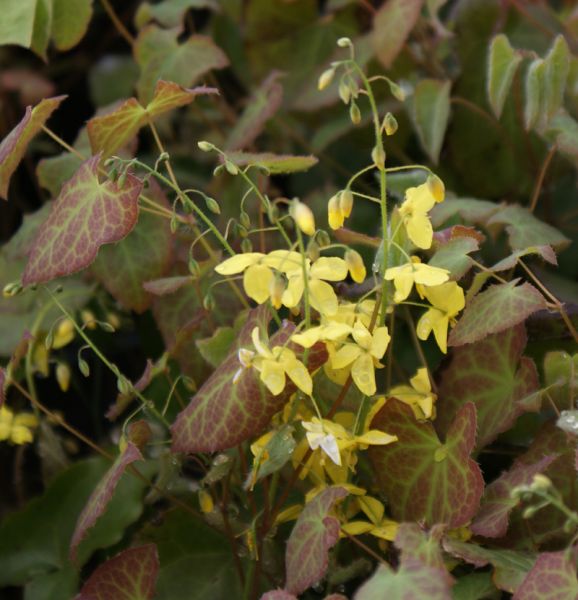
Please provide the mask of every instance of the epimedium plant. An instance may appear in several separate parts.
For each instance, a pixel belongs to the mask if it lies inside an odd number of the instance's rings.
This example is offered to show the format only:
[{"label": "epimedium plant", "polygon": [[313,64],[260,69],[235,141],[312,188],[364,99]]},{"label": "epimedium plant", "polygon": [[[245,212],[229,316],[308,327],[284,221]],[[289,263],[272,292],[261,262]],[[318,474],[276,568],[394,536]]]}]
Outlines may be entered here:
[{"label": "epimedium plant", "polygon": [[[174,28],[198,9],[225,11],[218,26],[227,29],[238,15],[215,2],[165,2],[140,4],[134,16],[137,40],[107,0],[101,6],[133,49],[138,94],[99,111],[70,145],[46,123],[61,110],[65,96],[48,96],[31,105],[0,145],[0,195],[11,196],[10,182],[41,131],[60,147],[62,154],[43,158],[36,168],[39,185],[54,197],[25,220],[0,253],[6,312],[11,326],[0,346],[8,361],[0,371],[0,438],[22,462],[25,448],[35,445],[46,484],[42,495],[5,517],[0,527],[1,584],[25,587],[25,598],[305,598],[499,598],[504,591],[517,599],[576,598],[578,509],[576,502],[576,328],[571,286],[545,271],[572,240],[535,214],[550,164],[558,152],[575,175],[576,142],[574,34],[553,35],[545,52],[513,47],[504,32],[490,37],[484,51],[485,70],[476,73],[494,116],[461,95],[452,100],[497,130],[523,88],[521,131],[503,144],[512,150],[524,136],[531,154],[548,143],[533,189],[519,186],[527,205],[494,202],[450,193],[443,180],[460,187],[461,157],[444,168],[442,150],[450,117],[450,79],[399,77],[388,70],[423,18],[439,40],[448,40],[453,18],[467,31],[474,18],[490,22],[495,3],[458,2],[449,13],[439,13],[444,3],[390,0],[373,10],[371,37],[337,35],[352,24],[346,3],[330,3],[337,26],[329,31],[332,46],[315,76],[318,97],[342,102],[326,135],[333,140],[351,127],[371,131],[342,184],[318,191],[318,198],[286,193],[281,182],[319,168],[318,159],[273,141],[274,152],[258,152],[254,142],[281,107],[282,76],[274,70],[257,89],[227,136],[220,125],[184,144],[214,175],[203,183],[178,166],[179,149],[166,143],[167,119],[196,107],[210,121],[217,105],[228,119],[231,111],[210,72],[240,57],[197,32],[184,39]],[[63,51],[80,42],[91,20],[91,1],[73,16],[55,2],[12,3],[0,31],[0,42],[23,45],[45,58],[50,44]],[[113,432],[93,440],[44,397],[41,377],[54,379],[63,393],[83,379],[94,383],[104,367],[117,385],[106,405]],[[110,358],[115,339],[149,308],[160,332],[161,346],[135,378]],[[309,25],[313,2],[253,6],[251,28],[271,26],[282,10],[280,47],[261,45],[284,56],[284,31]],[[427,164],[412,164],[398,140],[412,124]],[[294,109],[314,98],[310,82],[292,81]],[[71,438],[89,447],[95,455],[69,464]],[[472,157],[484,152],[486,137],[470,148],[468,136],[452,146]],[[503,164],[480,172],[509,186],[511,178]],[[147,133],[152,147],[139,153],[135,138]],[[514,2],[522,19],[536,19],[528,7]],[[516,82],[516,71],[529,58],[523,82]],[[381,67],[368,67],[372,51]],[[411,125],[399,109],[409,105]],[[259,66],[262,56],[245,55]],[[546,336],[553,344],[536,348]]]}]

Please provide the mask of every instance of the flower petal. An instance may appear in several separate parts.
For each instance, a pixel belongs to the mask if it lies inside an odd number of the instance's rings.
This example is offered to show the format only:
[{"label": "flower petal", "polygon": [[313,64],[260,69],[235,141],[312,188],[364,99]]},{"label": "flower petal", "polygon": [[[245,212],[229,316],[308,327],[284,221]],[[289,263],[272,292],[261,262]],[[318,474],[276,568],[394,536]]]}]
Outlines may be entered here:
[{"label": "flower petal", "polygon": [[349,365],[357,359],[363,351],[356,344],[345,344],[335,353],[331,359],[331,367],[336,370],[341,369]]},{"label": "flower petal", "polygon": [[351,373],[353,380],[362,393],[368,396],[372,396],[376,391],[375,374],[373,362],[372,358],[369,353],[361,353],[360,355],[353,364]]},{"label": "flower petal", "polygon": [[259,304],[263,304],[270,296],[270,287],[274,276],[272,270],[267,266],[260,264],[255,264],[248,267],[245,271],[243,279],[243,283],[244,289],[247,295]]},{"label": "flower petal", "polygon": [[382,326],[375,329],[373,333],[370,353],[371,351],[372,356],[378,359],[382,358],[384,355],[391,339],[386,326]]},{"label": "flower petal", "polygon": [[221,275],[230,275],[237,274],[243,271],[252,264],[255,264],[266,255],[259,253],[253,252],[251,253],[246,253],[238,254],[224,261],[215,267],[216,272]]},{"label": "flower petal", "polygon": [[282,304],[288,308],[296,307],[299,303],[302,297],[304,289],[304,282],[302,274],[300,271],[294,271],[289,278],[287,287],[282,296]]},{"label": "flower petal", "polygon": [[286,381],[284,368],[276,361],[272,360],[264,360],[262,364],[260,378],[273,395],[279,395],[285,387]]},{"label": "flower petal", "polygon": [[306,394],[310,396],[312,392],[312,380],[308,370],[302,362],[295,358],[283,360],[282,365],[286,373],[297,387]]},{"label": "flower petal", "polygon": [[313,263],[311,268],[310,275],[312,278],[321,279],[328,281],[342,281],[347,277],[348,271],[347,263],[343,259],[336,257],[322,257]]},{"label": "flower petal", "polygon": [[309,300],[312,307],[320,313],[324,315],[331,316],[337,313],[338,307],[338,299],[331,285],[319,279],[309,279]]}]

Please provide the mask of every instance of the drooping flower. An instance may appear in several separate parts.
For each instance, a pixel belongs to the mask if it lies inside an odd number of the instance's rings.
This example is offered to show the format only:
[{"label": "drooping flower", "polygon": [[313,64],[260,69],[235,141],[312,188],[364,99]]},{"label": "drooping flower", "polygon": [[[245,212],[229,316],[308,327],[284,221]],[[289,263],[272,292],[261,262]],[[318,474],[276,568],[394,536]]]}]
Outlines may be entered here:
[{"label": "drooping flower", "polygon": [[0,441],[8,441],[14,444],[20,445],[33,442],[34,436],[33,431],[38,425],[38,418],[32,413],[23,412],[15,414],[12,410],[5,406],[0,406]]},{"label": "drooping flower", "polygon": [[399,303],[404,301],[409,295],[414,284],[420,284],[428,286],[438,286],[449,280],[449,272],[445,269],[440,268],[421,263],[418,257],[412,257],[412,261],[400,266],[390,268],[385,271],[385,280],[393,280],[395,288],[394,302]]},{"label": "drooping flower", "polygon": [[366,276],[366,269],[365,265],[361,256],[358,252],[354,250],[348,249],[345,253],[345,261],[347,264],[349,271],[352,278],[356,283],[364,283]]},{"label": "drooping flower", "polygon": [[321,257],[311,265],[308,259],[305,264],[305,276],[302,266],[288,273],[288,285],[282,297],[282,304],[288,308],[293,308],[298,305],[303,295],[305,286],[305,277],[307,278],[310,305],[321,314],[330,316],[335,314],[338,309],[338,299],[332,287],[327,281],[341,281],[347,277],[348,268],[344,260],[336,257]]},{"label": "drooping flower", "polygon": [[417,323],[416,330],[418,338],[425,341],[433,330],[437,344],[443,353],[447,353],[447,334],[449,326],[455,324],[455,318],[465,305],[465,300],[463,290],[456,282],[452,281],[433,287],[423,287],[423,293],[428,300],[433,305],[421,317]]},{"label": "drooping flower", "polygon": [[432,209],[436,202],[436,197],[432,191],[432,187],[427,182],[416,187],[408,188],[405,195],[405,200],[399,209],[406,231],[410,240],[418,247],[422,249],[430,249],[433,238],[433,229],[429,217],[427,213]]},{"label": "drooping flower", "polygon": [[290,213],[300,230],[308,236],[314,236],[316,229],[314,216],[309,206],[298,200],[296,200],[291,204]]},{"label": "drooping flower", "polygon": [[435,417],[435,403],[437,396],[431,390],[431,383],[427,369],[424,367],[418,369],[417,373],[410,380],[410,386],[406,385],[399,385],[394,387],[389,391],[388,395],[396,398],[411,407],[417,420],[431,419]]},{"label": "drooping flower", "polygon": [[328,221],[331,228],[336,230],[342,227],[346,218],[350,216],[353,206],[353,195],[349,188],[338,192],[328,200]]},{"label": "drooping flower", "polygon": [[335,369],[340,369],[351,365],[351,375],[358,388],[368,397],[376,393],[375,373],[374,368],[383,366],[378,362],[384,355],[390,340],[387,326],[377,327],[372,334],[362,322],[357,320],[351,333],[355,343],[346,342],[331,358],[331,366]]}]

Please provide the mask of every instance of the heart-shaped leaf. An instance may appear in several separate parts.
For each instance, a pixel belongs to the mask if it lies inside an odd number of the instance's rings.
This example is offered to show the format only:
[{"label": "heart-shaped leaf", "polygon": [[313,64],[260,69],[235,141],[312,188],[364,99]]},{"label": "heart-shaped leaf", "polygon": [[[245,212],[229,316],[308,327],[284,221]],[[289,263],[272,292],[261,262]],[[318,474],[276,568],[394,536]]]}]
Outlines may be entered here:
[{"label": "heart-shaped leaf", "polygon": [[483,489],[483,480],[479,467],[469,456],[475,444],[476,426],[476,409],[472,403],[465,404],[457,414],[443,443],[439,438],[430,422],[423,423],[416,420],[411,408],[395,399],[388,399],[386,404],[375,417],[371,426],[397,436],[399,441],[388,446],[372,447],[368,450],[380,489],[389,500],[393,517],[400,521],[424,521],[429,525],[440,523],[446,524],[450,527],[458,527],[468,522],[478,509]]},{"label": "heart-shaped leaf", "polygon": [[4,139],[0,145],[0,197],[6,200],[10,179],[24,155],[30,141],[41,131],[42,127],[51,115],[59,106],[66,96],[59,96],[42,100],[39,104],[34,107],[28,106],[23,118],[19,123]]},{"label": "heart-shaped leaf", "polygon": [[471,344],[465,346],[453,352],[449,365],[442,373],[438,391],[438,417],[436,421],[436,427],[443,432],[447,431],[460,408],[467,402],[474,402],[477,410],[478,440],[477,447],[482,448],[495,439],[497,435],[509,429],[520,415],[525,412],[539,410],[540,404],[538,373],[532,359],[522,356],[527,340],[524,324],[519,325]]},{"label": "heart-shaped leaf", "polygon": [[83,586],[75,600],[152,600],[159,569],[159,560],[156,546],[152,543],[143,546],[127,549],[100,565],[92,574]]},{"label": "heart-shaped leaf", "polygon": [[285,559],[286,571],[286,590],[294,594],[299,595],[323,577],[327,571],[329,559],[328,552],[339,540],[340,527],[339,520],[328,514],[337,501],[347,496],[347,491],[343,488],[334,486],[326,489],[321,492],[305,506],[296,523],[287,542]]},{"label": "heart-shaped leaf", "polygon": [[118,241],[127,236],[136,224],[138,216],[138,200],[142,187],[142,182],[132,174],[127,175],[126,180],[122,186],[108,180],[100,182],[98,178],[98,165],[100,157],[97,155],[84,162],[71,180],[64,185],[52,208],[50,215],[40,228],[30,251],[29,259],[23,277],[23,283],[27,285],[43,282],[79,271],[90,265],[95,258],[101,245]]},{"label": "heart-shaped leaf", "polygon": [[544,60],[545,69],[544,74],[544,85],[543,89],[544,99],[544,109],[546,121],[553,117],[562,105],[570,66],[570,52],[564,36],[560,34],[555,39],[551,49]]},{"label": "heart-shaped leaf", "polygon": [[500,34],[495,36],[490,44],[488,78],[488,93],[490,104],[496,116],[499,120],[503,107],[505,101],[518,66],[522,60],[522,56],[512,48],[506,35]]}]

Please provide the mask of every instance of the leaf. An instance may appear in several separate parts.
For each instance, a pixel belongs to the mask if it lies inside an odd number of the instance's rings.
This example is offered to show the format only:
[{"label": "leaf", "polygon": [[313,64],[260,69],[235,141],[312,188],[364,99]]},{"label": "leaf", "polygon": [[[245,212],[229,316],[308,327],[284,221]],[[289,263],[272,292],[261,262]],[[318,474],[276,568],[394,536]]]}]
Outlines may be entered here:
[{"label": "leaf", "polygon": [[150,521],[142,530],[140,536],[143,540],[157,544],[160,561],[160,567],[155,600],[176,600],[182,598],[189,600],[230,599],[243,597],[235,567],[230,544],[226,538],[214,528],[199,519],[192,517],[190,513],[179,509],[172,509],[161,515],[160,522],[154,524]]},{"label": "leaf", "polygon": [[450,273],[450,279],[455,280],[461,279],[469,270],[473,264],[471,259],[467,254],[479,250],[479,243],[475,238],[465,236],[451,239],[446,243],[440,246],[428,262],[429,265],[440,268],[447,269]]},{"label": "leaf", "polygon": [[576,574],[576,551],[561,551],[559,552],[549,552],[540,554],[536,562],[514,595],[512,600],[575,600],[578,596],[578,580]]},{"label": "leaf", "polygon": [[160,78],[188,88],[203,75],[213,69],[219,69],[228,66],[229,62],[222,50],[214,44],[211,38],[200,35],[191,35],[183,44],[178,43],[178,30],[164,30],[152,25],[143,29],[139,34],[134,50],[135,58],[141,69],[141,75],[137,86],[140,102],[148,102],[153,94],[153,89]]},{"label": "leaf", "polygon": [[523,321],[529,316],[535,312],[546,308],[546,302],[544,298],[536,288],[528,283],[517,285],[518,279],[506,283],[493,285],[477,295],[467,305],[455,328],[451,332],[448,341],[448,346],[460,346],[482,340],[489,335],[510,328]]},{"label": "leaf", "polygon": [[66,96],[58,96],[43,100],[33,108],[28,106],[24,117],[19,123],[4,139],[0,145],[0,197],[7,199],[8,190],[10,179],[24,155],[30,142],[37,134],[51,115],[59,106]]},{"label": "leaf", "polygon": [[458,216],[466,222],[473,224],[485,224],[494,213],[499,210],[499,206],[492,202],[473,198],[448,198],[443,202],[435,205],[430,214],[431,219],[434,227],[440,227],[451,218]]},{"label": "leaf", "polygon": [[190,275],[185,276],[174,276],[143,282],[143,288],[148,292],[157,296],[161,296],[174,293],[183,287],[192,283],[193,279]]},{"label": "leaf", "polygon": [[458,578],[452,590],[452,596],[453,600],[500,600],[501,594],[492,581],[491,573],[487,572],[481,572],[479,573],[472,573]]},{"label": "leaf", "polygon": [[270,153],[255,153],[233,152],[227,154],[228,160],[239,167],[243,167],[249,165],[265,169],[271,174],[279,174],[299,172],[308,170],[318,162],[317,158],[311,155],[307,156],[281,155],[277,155]]},{"label": "leaf", "polygon": [[433,163],[437,166],[449,118],[450,106],[449,96],[451,85],[451,81],[442,81],[431,79],[423,79],[415,87],[412,105],[412,117],[422,147]]},{"label": "leaf", "polygon": [[531,63],[526,73],[525,86],[525,96],[524,121],[526,130],[529,130],[536,125],[540,116],[540,112],[542,108],[545,72],[545,64],[544,60],[538,58]]},{"label": "leaf", "polygon": [[55,201],[50,215],[40,228],[30,251],[30,255],[22,280],[25,285],[43,282],[79,271],[90,265],[95,258],[101,245],[118,241],[127,236],[136,224],[138,215],[138,198],[142,189],[142,182],[130,173],[122,187],[108,180],[101,183],[98,179],[98,165],[101,158],[97,155],[84,162],[72,178],[63,187],[59,196]]},{"label": "leaf", "polygon": [[550,396],[560,410],[575,406],[573,397],[574,390],[578,389],[578,352],[572,356],[568,353],[564,351],[549,351],[544,358],[544,382]]},{"label": "leaf", "polygon": [[195,341],[198,349],[203,357],[212,367],[216,368],[226,359],[235,340],[236,336],[234,329],[231,327],[218,327],[214,332],[211,337]]},{"label": "leaf", "polygon": [[559,34],[555,39],[551,49],[544,60],[545,69],[544,74],[544,111],[546,122],[552,118],[562,105],[567,80],[570,66],[570,54],[567,43],[563,35]]},{"label": "leaf", "polygon": [[228,137],[226,145],[226,150],[239,150],[249,147],[262,132],[268,120],[272,118],[280,108],[283,98],[283,88],[279,81],[281,73],[274,70],[252,95],[244,111],[237,121]]},{"label": "leaf", "polygon": [[52,38],[57,49],[63,51],[70,49],[78,44],[84,36],[86,32],[92,16],[93,10],[92,5],[94,0],[52,0],[53,4],[52,27]]},{"label": "leaf", "polygon": [[34,25],[30,49],[47,63],[47,50],[50,40],[52,28],[53,6],[53,0],[36,0],[36,9],[34,17]]},{"label": "leaf", "polygon": [[286,591],[281,589],[272,590],[262,595],[260,600],[298,600],[296,596]]},{"label": "leaf", "polygon": [[490,46],[488,61],[488,95],[490,104],[497,119],[500,118],[504,104],[512,83],[514,76],[519,65],[522,60],[522,56],[512,48],[506,35],[498,34],[492,40]]},{"label": "leaf", "polygon": [[74,597],[78,587],[79,574],[70,564],[61,569],[47,573],[40,574],[26,584],[24,590],[24,596],[25,600],[67,600]]},{"label": "leaf", "polygon": [[531,484],[535,474],[541,473],[552,463],[556,456],[547,456],[533,465],[516,463],[509,471],[505,472],[485,489],[480,508],[470,528],[474,534],[489,538],[499,538],[506,534],[510,513],[519,503],[519,498],[512,497],[512,490],[517,486]]},{"label": "leaf", "polygon": [[398,436],[398,441],[388,446],[370,447],[368,451],[379,487],[389,500],[393,517],[400,521],[425,521],[427,525],[443,523],[452,528],[461,526],[468,522],[477,510],[483,490],[483,481],[479,466],[469,457],[475,443],[476,427],[476,413],[473,403],[466,403],[458,413],[443,443],[438,437],[431,423],[417,423],[410,407],[394,399],[388,399],[386,405],[381,409],[372,422],[372,428],[376,428]]},{"label": "leaf", "polygon": [[334,486],[325,489],[309,502],[299,516],[287,542],[285,559],[286,575],[286,590],[296,595],[300,594],[322,578],[326,573],[329,562],[328,552],[339,540],[340,528],[339,519],[328,515],[335,503],[348,495],[347,491],[341,487]]},{"label": "leaf", "polygon": [[[225,360],[204,383],[185,410],[180,413],[171,428],[173,452],[193,453],[198,452],[212,452],[229,448],[260,433],[269,423],[272,416],[282,408],[296,388],[288,379],[284,392],[274,397],[260,382],[257,372],[252,368],[244,369],[235,383],[233,379],[241,366],[235,348]],[[284,345],[296,327],[287,321],[282,328],[270,338],[270,347]],[[326,360],[326,352],[322,344],[317,344],[309,354],[309,370],[314,371]],[[240,341],[248,336],[255,325],[255,313],[249,317],[239,336]],[[303,350],[290,343],[290,347],[299,355]]]},{"label": "leaf", "polygon": [[418,19],[423,5],[423,0],[387,0],[375,14],[373,22],[373,44],[376,56],[385,68],[389,68],[401,50],[405,42]]},{"label": "leaf", "polygon": [[509,256],[503,259],[491,267],[492,271],[497,272],[512,269],[518,264],[518,259],[530,255],[539,255],[543,260],[557,267],[557,261],[556,254],[550,246],[545,245],[543,246],[535,246],[529,247],[523,250],[518,250],[514,252]]},{"label": "leaf", "polygon": [[166,28],[176,27],[180,26],[187,11],[191,9],[206,9],[218,11],[220,7],[217,0],[164,0],[153,5],[148,2],[142,2],[138,7],[134,20],[137,28],[141,28],[145,23],[155,20]]},{"label": "leaf", "polygon": [[155,590],[155,585],[158,574],[159,564],[157,549],[153,543],[147,545],[126,549],[97,567],[83,586],[75,600],[152,600]]},{"label": "leaf", "polygon": [[156,117],[176,108],[184,106],[192,102],[198,95],[211,94],[219,94],[216,89],[203,86],[190,89],[186,89],[175,83],[160,80],[156,83],[152,100],[144,108],[135,97],[125,101],[114,111],[103,116],[97,116],[87,122],[88,133],[92,150],[94,154],[102,152],[103,157],[110,156],[119,148],[130,142],[142,127],[146,125]]},{"label": "leaf", "polygon": [[556,144],[559,151],[567,156],[574,161],[578,161],[578,122],[564,111],[562,110],[556,114],[548,124],[548,128],[546,132],[546,136],[549,140],[553,139]]},{"label": "leaf", "polygon": [[[0,557],[2,564],[0,575],[0,587],[21,585],[62,569],[67,570],[72,566],[68,560],[69,542],[74,529],[76,519],[94,488],[111,464],[101,457],[77,462],[53,480],[43,495],[32,500],[20,510],[5,516],[0,526]],[[134,477],[122,479],[107,511],[80,545],[78,552],[78,564],[84,564],[96,549],[109,547],[122,539],[125,528],[136,520],[142,512],[142,498],[146,483]]]},{"label": "leaf", "polygon": [[[125,307],[140,313],[149,308],[152,298],[143,286],[145,282],[163,275],[169,268],[172,258],[172,236],[168,220],[143,211],[139,216],[138,223],[128,236],[116,244],[112,244],[101,248],[95,261],[91,267],[91,271],[115,299]],[[147,195],[155,199],[157,203],[169,208],[168,201],[159,186],[155,184],[147,190]]]},{"label": "leaf", "polygon": [[453,352],[449,366],[442,372],[439,386],[438,415],[436,425],[442,433],[449,429],[456,413],[467,403],[473,402],[477,410],[478,437],[477,448],[482,448],[495,439],[497,435],[509,429],[523,412],[539,410],[540,405],[538,373],[532,359],[522,356],[527,338],[524,325],[520,324],[514,327],[467,345]]},{"label": "leaf", "polygon": [[448,583],[451,584],[452,579],[445,569],[444,559],[441,552],[440,545],[440,540],[443,536],[444,530],[444,526],[434,526],[427,535],[417,523],[401,523],[398,528],[394,543],[397,548],[401,550],[402,555],[401,560],[401,564],[413,563],[418,562],[430,567],[434,567],[440,569],[440,574],[447,579]]},{"label": "leaf", "polygon": [[555,228],[538,219],[526,208],[516,205],[508,205],[499,209],[487,222],[489,226],[495,224],[506,225],[506,230],[508,234],[510,247],[514,250],[523,250],[530,247],[549,245],[557,250],[561,250],[570,244],[570,240]]},{"label": "leaf", "polygon": [[25,47],[29,47],[31,43],[33,30],[34,18],[36,7],[36,0],[4,0],[2,8],[2,19],[0,19],[0,45],[6,45],[13,44]]},{"label": "leaf", "polygon": [[93,527],[99,518],[103,515],[111,501],[117,486],[123,474],[128,466],[134,462],[143,459],[139,450],[132,442],[128,442],[126,449],[119,455],[114,463],[100,481],[88,500],[77,521],[75,529],[70,542],[70,559],[76,563],[78,547],[80,543],[86,535],[88,530]]}]

